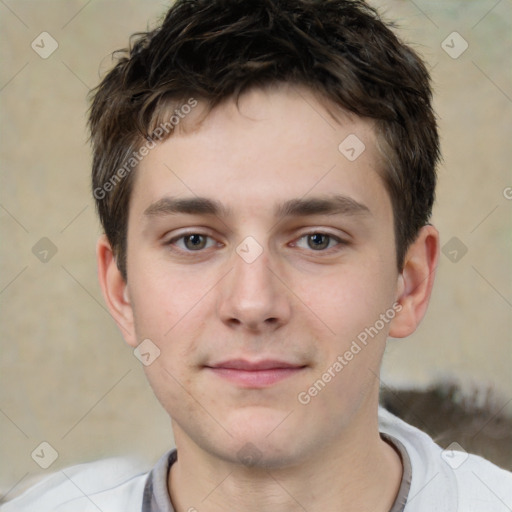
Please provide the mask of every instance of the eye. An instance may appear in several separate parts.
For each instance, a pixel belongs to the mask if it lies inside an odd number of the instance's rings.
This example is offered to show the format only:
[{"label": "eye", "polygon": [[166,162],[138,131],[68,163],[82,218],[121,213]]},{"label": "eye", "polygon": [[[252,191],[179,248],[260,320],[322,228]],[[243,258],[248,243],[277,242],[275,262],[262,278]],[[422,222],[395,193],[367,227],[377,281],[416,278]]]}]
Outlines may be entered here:
[{"label": "eye", "polygon": [[[188,233],[173,238],[168,241],[166,245],[176,245],[180,250],[188,252],[199,251],[203,249],[208,248],[214,246],[216,242],[212,238],[207,235],[199,233]],[[208,246],[208,238],[211,242]]]},{"label": "eye", "polygon": [[327,249],[331,249],[333,246],[346,244],[345,242],[339,238],[334,236],[327,233],[317,232],[313,232],[304,235],[299,238],[298,241],[293,244],[301,248],[300,242],[305,241],[307,245],[307,247],[302,246],[302,248],[307,248],[311,249],[315,251],[323,252]]}]

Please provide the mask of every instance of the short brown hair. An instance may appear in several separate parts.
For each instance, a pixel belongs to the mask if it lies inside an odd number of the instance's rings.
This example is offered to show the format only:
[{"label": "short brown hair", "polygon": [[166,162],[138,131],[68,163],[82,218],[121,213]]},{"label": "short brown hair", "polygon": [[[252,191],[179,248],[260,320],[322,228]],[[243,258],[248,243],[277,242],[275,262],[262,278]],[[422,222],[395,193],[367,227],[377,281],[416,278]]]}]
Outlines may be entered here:
[{"label": "short brown hair", "polygon": [[384,158],[383,178],[393,206],[397,262],[400,271],[407,248],[430,218],[436,183],[436,166],[440,156],[436,122],[431,103],[432,98],[429,74],[423,62],[413,50],[399,40],[392,30],[393,26],[382,21],[374,8],[358,0],[177,0],[167,13],[161,25],[152,31],[134,34],[134,41],[130,48],[116,52],[117,63],[93,92],[89,121],[93,151],[92,183],[101,222],[114,252],[119,269],[126,280],[126,240],[128,213],[133,177],[126,164],[133,154],[149,141],[162,114],[194,97],[202,101],[211,109],[228,99],[238,100],[241,93],[255,87],[265,87],[284,82],[305,86],[322,98],[353,114],[373,120],[379,147]]}]

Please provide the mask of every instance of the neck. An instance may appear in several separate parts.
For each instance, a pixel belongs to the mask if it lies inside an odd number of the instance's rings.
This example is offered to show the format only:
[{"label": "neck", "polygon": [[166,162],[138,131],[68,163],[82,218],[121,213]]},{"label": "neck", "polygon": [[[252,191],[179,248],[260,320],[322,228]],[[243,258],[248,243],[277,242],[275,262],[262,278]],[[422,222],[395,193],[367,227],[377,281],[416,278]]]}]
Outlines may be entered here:
[{"label": "neck", "polygon": [[178,450],[178,459],[171,468],[169,479],[170,494],[176,512],[219,512],[227,510],[236,510],[247,512],[270,510],[277,512],[341,510],[348,512],[367,510],[378,512],[388,512],[394,503],[402,477],[402,465],[399,456],[391,446],[380,438],[376,414],[374,422],[368,422],[367,415],[361,426],[350,428],[340,434],[335,442],[315,451],[313,456],[292,466],[276,468],[248,467],[221,459],[201,449],[175,425],[175,437]]}]

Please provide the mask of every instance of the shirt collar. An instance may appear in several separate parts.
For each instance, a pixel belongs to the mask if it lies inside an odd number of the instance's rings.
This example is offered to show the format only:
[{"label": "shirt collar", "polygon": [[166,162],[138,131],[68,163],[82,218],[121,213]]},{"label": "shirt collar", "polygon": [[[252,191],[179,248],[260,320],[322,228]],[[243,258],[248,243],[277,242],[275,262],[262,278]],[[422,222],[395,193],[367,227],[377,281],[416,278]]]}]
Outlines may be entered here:
[{"label": "shirt collar", "polygon": [[[175,512],[170,499],[170,495],[168,487],[168,478],[170,469],[172,465],[177,459],[177,450],[175,449],[168,452],[161,457],[149,474],[144,488],[142,512]],[[411,483],[412,475],[412,468],[410,458],[405,447],[399,440],[392,436],[381,432],[382,439],[389,443],[398,453],[401,459],[403,468],[403,474],[397,497],[390,511],[391,512],[403,512],[406,505]]]}]

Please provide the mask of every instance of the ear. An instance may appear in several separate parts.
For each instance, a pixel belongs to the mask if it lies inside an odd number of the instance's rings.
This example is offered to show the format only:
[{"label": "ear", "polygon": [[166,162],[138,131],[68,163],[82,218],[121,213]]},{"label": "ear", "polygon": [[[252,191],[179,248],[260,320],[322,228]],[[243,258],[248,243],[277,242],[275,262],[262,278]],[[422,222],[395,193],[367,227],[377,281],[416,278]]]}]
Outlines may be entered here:
[{"label": "ear", "polygon": [[398,279],[397,296],[397,301],[400,305],[401,309],[391,322],[389,336],[397,338],[403,338],[413,333],[416,329],[425,315],[431,294],[439,255],[439,233],[433,226],[428,225],[421,228],[416,239],[409,248],[405,256],[403,269]]},{"label": "ear", "polygon": [[126,342],[133,347],[137,346],[133,317],[133,311],[129,296],[128,286],[121,274],[117,266],[111,246],[106,236],[102,234],[97,243],[97,256],[98,276],[103,295],[111,315],[113,317],[121,331]]}]

